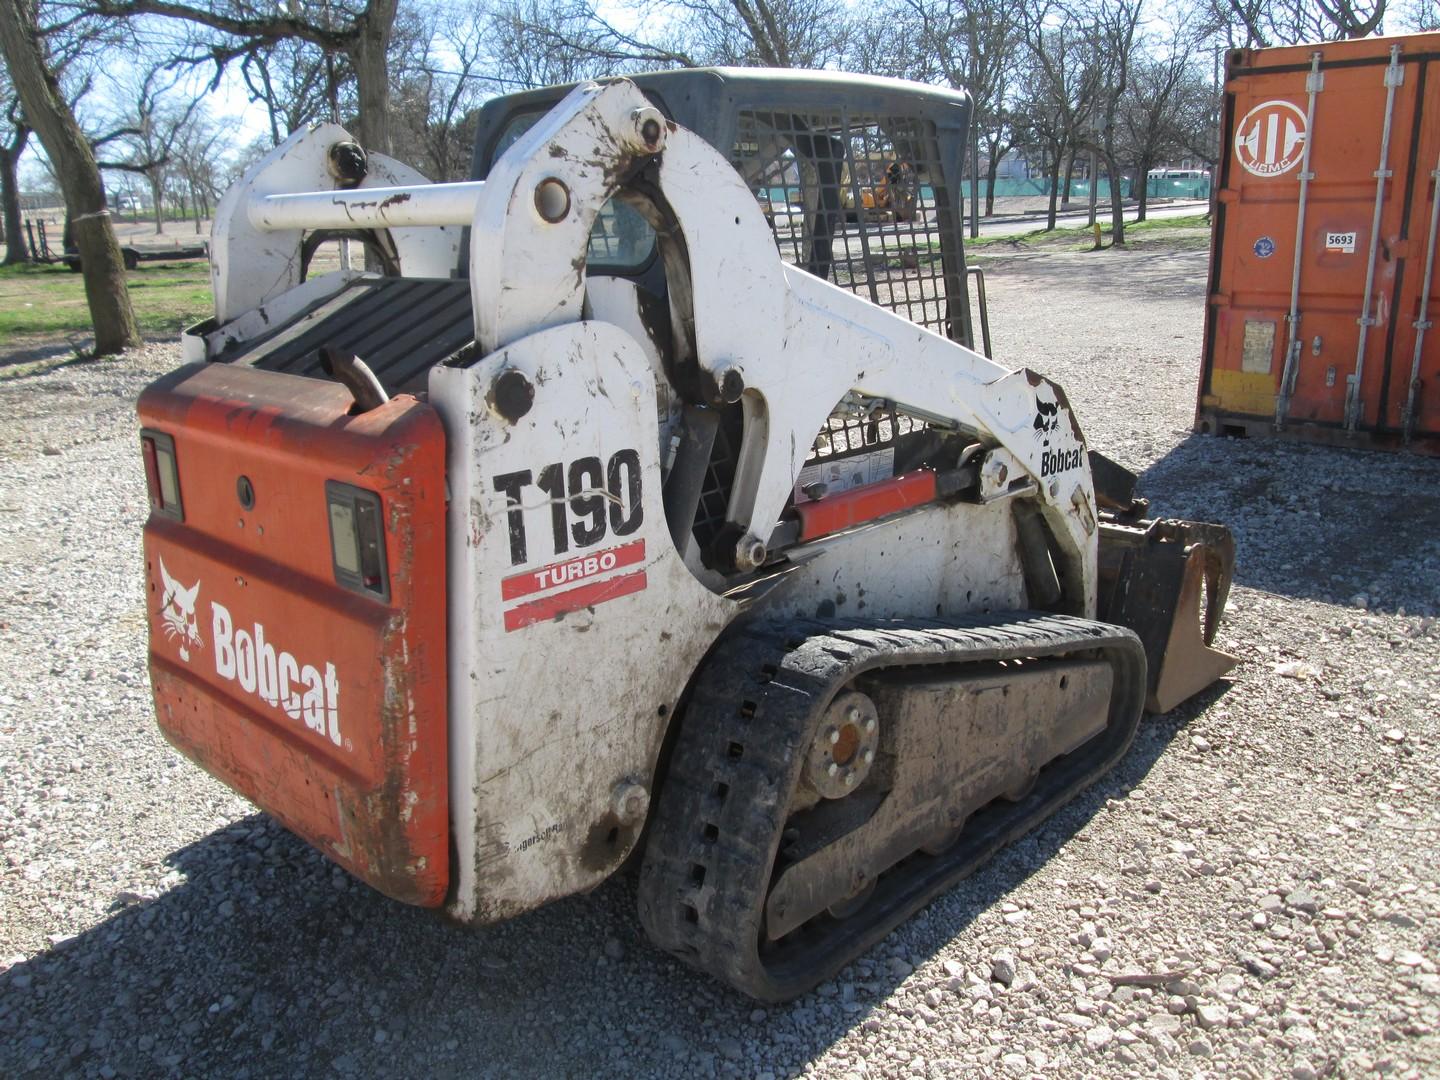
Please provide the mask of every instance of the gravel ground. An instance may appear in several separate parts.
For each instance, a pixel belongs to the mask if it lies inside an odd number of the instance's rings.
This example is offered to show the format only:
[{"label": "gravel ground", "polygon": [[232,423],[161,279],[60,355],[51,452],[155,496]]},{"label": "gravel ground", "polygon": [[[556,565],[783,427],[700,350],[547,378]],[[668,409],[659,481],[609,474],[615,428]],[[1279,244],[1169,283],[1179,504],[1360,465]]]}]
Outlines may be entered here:
[{"label": "gravel ground", "polygon": [[1068,390],[1093,444],[1138,470],[1159,511],[1227,521],[1240,540],[1239,580],[1221,642],[1243,660],[1231,679],[1172,714],[1147,721],[1131,753],[1109,778],[812,995],[786,1007],[760,1008],[654,952],[637,932],[633,884],[623,879],[495,929],[467,930],[385,900],[346,876],[169,750],[152,725],[146,681],[139,538],[146,506],[131,403],[140,386],[177,361],[174,346],[0,382],[7,427],[0,490],[0,1076],[117,1075],[873,1076],[1040,1075],[1440,1076],[1440,873],[1437,762],[1440,710],[1440,461],[1189,435],[1203,303],[1204,253],[1023,256],[994,265],[989,278],[998,355],[1053,374]]}]

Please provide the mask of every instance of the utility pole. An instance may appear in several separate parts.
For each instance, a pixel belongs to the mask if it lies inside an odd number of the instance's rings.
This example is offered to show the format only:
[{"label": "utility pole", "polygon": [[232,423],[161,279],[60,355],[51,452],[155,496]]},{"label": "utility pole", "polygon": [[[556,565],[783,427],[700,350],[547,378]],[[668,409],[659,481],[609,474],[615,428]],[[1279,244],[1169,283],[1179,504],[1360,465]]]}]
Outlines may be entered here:
[{"label": "utility pole", "polygon": [[972,171],[971,180],[970,235],[971,240],[979,238],[979,217],[978,213],[979,195],[979,161],[978,157],[979,147],[978,124],[974,123],[974,117],[972,112],[971,135],[972,135],[971,156]]},{"label": "utility pole", "polygon": [[1088,225],[1093,228],[1097,221],[1098,182],[1098,155],[1096,150],[1092,148],[1089,155],[1088,169],[1089,173],[1089,198],[1088,202],[1089,218]]}]

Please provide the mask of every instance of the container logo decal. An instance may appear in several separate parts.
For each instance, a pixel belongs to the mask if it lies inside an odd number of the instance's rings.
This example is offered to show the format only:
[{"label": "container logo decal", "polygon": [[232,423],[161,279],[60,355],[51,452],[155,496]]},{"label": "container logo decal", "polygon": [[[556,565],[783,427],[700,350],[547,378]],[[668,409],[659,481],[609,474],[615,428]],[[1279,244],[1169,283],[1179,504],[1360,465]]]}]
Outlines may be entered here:
[{"label": "container logo decal", "polygon": [[564,586],[560,591],[515,605],[503,612],[506,632],[511,632],[644,590],[648,584],[645,570],[616,574],[611,572],[642,563],[645,557],[645,541],[640,539],[601,551],[578,556],[504,578],[501,582],[501,599],[506,602]]},{"label": "container logo decal", "polygon": [[187,589],[169,573],[161,558],[160,569],[164,590],[160,614],[165,635],[170,640],[178,640],[178,652],[182,661],[189,662],[191,648],[202,648],[204,643],[198,632],[198,621],[195,608],[200,584],[198,580]]},{"label": "container logo decal", "polygon": [[1278,176],[1288,172],[1301,162],[1307,135],[1305,113],[1293,103],[1282,100],[1271,100],[1255,106],[1246,114],[1237,127],[1234,144],[1237,159],[1248,172],[1261,177]]},{"label": "container logo decal", "polygon": [[1262,259],[1266,259],[1272,256],[1277,248],[1274,241],[1270,236],[1261,236],[1254,243],[1253,248],[1255,255]]}]

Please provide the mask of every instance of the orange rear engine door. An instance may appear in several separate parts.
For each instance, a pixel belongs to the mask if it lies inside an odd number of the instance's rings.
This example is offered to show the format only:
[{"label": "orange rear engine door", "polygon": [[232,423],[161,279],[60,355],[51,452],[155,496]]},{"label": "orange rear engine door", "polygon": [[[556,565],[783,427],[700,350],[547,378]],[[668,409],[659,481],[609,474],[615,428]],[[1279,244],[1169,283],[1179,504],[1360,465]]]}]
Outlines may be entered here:
[{"label": "orange rear engine door", "polygon": [[144,535],[150,634],[149,664],[159,725],[175,747],[360,878],[396,900],[427,906],[441,905],[448,887],[448,838],[444,434],[435,411],[406,394],[362,415],[350,416],[351,394],[338,384],[239,366],[211,364],[183,367],[147,388],[138,403],[153,502]]}]

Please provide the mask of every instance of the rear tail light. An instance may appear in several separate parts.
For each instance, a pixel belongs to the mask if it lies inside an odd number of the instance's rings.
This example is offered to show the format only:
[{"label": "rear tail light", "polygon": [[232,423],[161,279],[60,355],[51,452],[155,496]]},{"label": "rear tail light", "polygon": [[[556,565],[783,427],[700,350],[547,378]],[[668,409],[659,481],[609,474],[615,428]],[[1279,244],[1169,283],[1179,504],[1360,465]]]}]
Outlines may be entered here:
[{"label": "rear tail light", "polygon": [[184,517],[182,505],[174,440],[169,434],[142,428],[141,435],[142,446],[150,504],[153,510],[182,521]]},{"label": "rear tail light", "polygon": [[334,572],[338,583],[353,590],[388,602],[390,594],[386,563],[381,499],[376,493],[335,481],[327,481],[326,490]]}]

